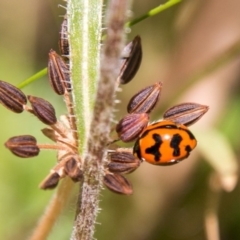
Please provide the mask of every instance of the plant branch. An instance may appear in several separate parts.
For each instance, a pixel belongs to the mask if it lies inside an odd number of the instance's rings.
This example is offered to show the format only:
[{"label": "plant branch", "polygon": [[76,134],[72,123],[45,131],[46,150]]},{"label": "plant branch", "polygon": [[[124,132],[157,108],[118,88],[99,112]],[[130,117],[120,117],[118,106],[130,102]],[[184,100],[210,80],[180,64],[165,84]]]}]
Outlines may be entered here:
[{"label": "plant branch", "polygon": [[29,240],[40,240],[47,239],[58,217],[62,211],[67,202],[72,189],[74,185],[74,184],[70,178],[64,178],[61,182],[59,187],[58,187],[57,191],[54,195],[46,210],[45,209],[45,214],[43,215],[34,231],[30,237]]},{"label": "plant branch", "polygon": [[127,27],[130,27],[142,21],[147,18],[152,17],[169,8],[181,2],[181,0],[170,0],[166,2],[167,3],[162,4],[157,7],[150,10],[150,11],[143,15],[138,18],[135,19],[131,21],[126,24]]},{"label": "plant branch", "polygon": [[45,68],[41,70],[32,76],[28,78],[19,84],[17,87],[21,89],[22,88],[26,86],[40,78],[46,75],[47,73],[47,68]]}]

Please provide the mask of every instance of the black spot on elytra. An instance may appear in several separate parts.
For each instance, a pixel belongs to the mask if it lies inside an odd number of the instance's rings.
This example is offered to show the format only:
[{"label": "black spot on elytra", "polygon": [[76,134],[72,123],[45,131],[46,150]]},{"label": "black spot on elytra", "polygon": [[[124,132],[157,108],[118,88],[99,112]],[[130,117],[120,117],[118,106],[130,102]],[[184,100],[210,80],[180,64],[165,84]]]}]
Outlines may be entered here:
[{"label": "black spot on elytra", "polygon": [[158,134],[153,134],[152,137],[154,139],[155,143],[154,145],[146,149],[145,152],[148,154],[152,154],[154,156],[154,160],[156,161],[160,161],[161,155],[160,150],[159,152],[160,148],[160,147],[163,141],[162,140],[160,135]]},{"label": "black spot on elytra", "polygon": [[174,134],[172,138],[170,143],[170,147],[173,148],[173,156],[177,157],[180,156],[181,152],[180,154],[180,150],[179,146],[182,140],[182,139],[181,135],[177,134]]},{"label": "black spot on elytra", "polygon": [[188,144],[185,148],[185,149],[188,154],[189,156],[189,154],[192,150],[192,149]]}]

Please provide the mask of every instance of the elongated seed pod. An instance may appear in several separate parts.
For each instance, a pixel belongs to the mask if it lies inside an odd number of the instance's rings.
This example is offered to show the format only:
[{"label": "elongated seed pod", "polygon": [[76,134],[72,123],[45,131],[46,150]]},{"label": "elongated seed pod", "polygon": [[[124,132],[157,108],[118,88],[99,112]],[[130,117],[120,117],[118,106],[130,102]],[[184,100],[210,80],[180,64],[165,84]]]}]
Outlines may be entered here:
[{"label": "elongated seed pod", "polygon": [[136,94],[131,98],[127,107],[128,114],[129,113],[150,113],[151,111],[156,105],[158,101],[162,87],[162,83],[160,82],[158,82],[153,85],[147,87],[143,89]]},{"label": "elongated seed pod", "polygon": [[60,179],[60,175],[56,172],[55,172],[53,173],[52,173],[46,177],[40,185],[39,187],[42,189],[46,190],[49,189],[53,189],[57,186]]},{"label": "elongated seed pod", "polygon": [[129,163],[132,163],[139,160],[135,158],[132,153],[124,151],[116,150],[118,151],[110,152],[108,154],[109,158],[111,162]]},{"label": "elongated seed pod", "polygon": [[141,162],[139,159],[134,157],[132,153],[123,151],[114,151],[116,152],[111,152],[108,154],[110,161],[110,162],[107,166],[109,171],[112,172],[116,173],[120,173],[124,174],[133,172],[134,171],[140,166]]},{"label": "elongated seed pod", "polygon": [[116,132],[117,132],[120,139],[124,142],[129,142],[135,140],[148,124],[149,118],[148,114],[144,113],[138,114],[132,113],[134,114],[129,114],[122,118],[116,126]]},{"label": "elongated seed pod", "polygon": [[164,113],[163,118],[167,120],[170,120],[176,123],[186,125],[184,126],[189,126],[193,124],[197,121],[208,111],[209,107],[205,105],[203,105],[196,103],[186,102],[188,103],[184,103],[176,105],[170,108]]},{"label": "elongated seed pod", "polygon": [[104,177],[104,183],[108,188],[110,190],[116,193],[127,195],[128,195],[132,194],[133,190],[131,185],[129,181],[126,178],[119,174],[115,173],[110,173],[112,174],[106,174]]},{"label": "elongated seed pod", "polygon": [[55,142],[57,141],[57,137],[55,131],[53,129],[47,128],[45,128],[41,130],[44,135],[48,138]]},{"label": "elongated seed pod", "polygon": [[109,171],[113,173],[119,173],[124,174],[131,173],[137,169],[140,165],[140,160],[132,163],[126,163],[114,162],[110,162],[107,166]]},{"label": "elongated seed pod", "polygon": [[120,83],[122,84],[126,84],[131,81],[137,72],[140,66],[142,58],[142,51],[141,40],[140,36],[136,36],[133,41],[128,44],[124,49],[122,54],[123,58],[122,62],[121,63],[121,67],[119,75]]},{"label": "elongated seed pod", "polygon": [[22,135],[20,136],[16,136],[9,139],[5,144],[6,147],[15,155],[19,157],[26,158],[37,156],[39,153],[39,146],[38,148],[36,138],[30,135]]},{"label": "elongated seed pod", "polygon": [[7,108],[12,111],[16,113],[21,113],[24,109],[24,105],[26,105],[27,101],[27,99],[23,92],[19,89],[11,84],[0,80],[0,103],[1,103]]},{"label": "elongated seed pod", "polygon": [[49,54],[48,69],[48,77],[51,85],[54,91],[59,95],[63,95],[65,92],[66,89],[69,93],[71,90],[71,85],[70,81],[69,68],[62,58],[62,57],[57,54],[54,50],[50,50]]},{"label": "elongated seed pod", "polygon": [[55,114],[55,110],[53,106],[47,101],[41,98],[36,97],[32,96],[28,96],[28,99],[31,104],[33,111],[34,114],[39,120],[48,125],[52,125],[56,123],[57,121],[56,115]]}]

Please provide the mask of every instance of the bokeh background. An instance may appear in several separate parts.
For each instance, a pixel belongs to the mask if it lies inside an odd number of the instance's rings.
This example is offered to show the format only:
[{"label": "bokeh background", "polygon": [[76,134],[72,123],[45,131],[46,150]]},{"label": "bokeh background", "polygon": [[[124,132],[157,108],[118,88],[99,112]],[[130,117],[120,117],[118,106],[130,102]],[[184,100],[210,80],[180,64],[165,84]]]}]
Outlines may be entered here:
[{"label": "bokeh background", "polygon": [[[133,27],[128,37],[128,42],[137,34],[142,37],[143,51],[143,60],[139,71],[134,80],[125,86],[118,97],[122,102],[116,106],[119,110],[116,119],[123,117],[126,112],[126,106],[132,95],[143,88],[157,81],[163,81],[163,89],[159,103],[151,116],[152,120],[160,119],[164,111],[175,104],[183,102],[195,102],[207,105],[211,108],[208,113],[191,128],[198,141],[198,146],[188,159],[179,164],[168,167],[158,167],[145,163],[135,172],[127,177],[133,183],[134,194],[128,197],[114,194],[105,189],[102,193],[100,205],[102,210],[99,215],[95,238],[102,240],[204,240],[235,240],[240,239],[240,188],[238,183],[240,150],[240,22],[240,1],[208,0],[187,0],[152,18],[147,19]],[[33,134],[42,144],[50,141],[39,132],[45,126],[27,113],[17,115],[0,106],[1,125],[0,144],[0,238],[5,240],[20,239],[27,239],[50,200],[54,191],[43,191],[38,189],[38,185],[56,163],[56,153],[43,150],[39,156],[31,159],[21,159],[14,156],[4,147],[4,142],[12,136],[24,134]],[[64,9],[58,6],[64,1],[48,0],[44,1],[32,0],[30,4],[25,1],[1,0],[0,8],[0,79],[16,85],[46,67],[50,48],[57,50],[58,34]],[[48,239],[53,240],[64,240],[69,238],[74,218],[78,186],[76,185],[67,205]],[[24,93],[42,97],[54,104],[58,115],[66,113],[63,99],[52,92],[46,76],[23,89]],[[163,0],[134,1],[131,16],[135,18],[164,2]]]}]

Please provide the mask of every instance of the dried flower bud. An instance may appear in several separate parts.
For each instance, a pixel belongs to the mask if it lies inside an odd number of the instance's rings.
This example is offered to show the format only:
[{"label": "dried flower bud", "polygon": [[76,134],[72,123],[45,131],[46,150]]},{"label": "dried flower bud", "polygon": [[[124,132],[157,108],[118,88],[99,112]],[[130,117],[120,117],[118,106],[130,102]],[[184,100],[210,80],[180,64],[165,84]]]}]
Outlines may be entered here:
[{"label": "dried flower bud", "polygon": [[155,106],[159,98],[162,86],[162,82],[158,82],[153,85],[147,87],[142,90],[133,96],[129,102],[127,109],[128,113],[150,113],[151,111]]},{"label": "dried flower bud", "polygon": [[61,27],[59,35],[59,47],[62,55],[64,56],[68,56],[69,54],[69,49],[68,32],[68,28],[67,24],[68,24],[67,20],[67,16],[65,14],[63,21],[61,25]]},{"label": "dried flower bud", "polygon": [[138,114],[132,113],[134,114],[130,114],[126,115],[123,119],[122,118],[116,126],[116,132],[117,132],[120,139],[124,142],[129,142],[135,140],[138,136],[144,129],[147,125],[148,124],[149,118],[148,114],[144,113]]},{"label": "dried flower bud", "polygon": [[167,120],[170,120],[176,123],[186,125],[184,126],[189,126],[191,125],[197,121],[207,112],[209,108],[208,106],[195,103],[181,103],[183,104],[176,105],[171,108],[170,108],[164,113],[163,118]]},{"label": "dried flower bud", "polygon": [[60,175],[56,172],[52,173],[46,177],[40,185],[39,187],[42,189],[46,190],[47,189],[52,189],[56,187],[57,186],[60,179]]},{"label": "dried flower bud", "polygon": [[74,182],[78,182],[82,180],[83,176],[83,172],[82,171],[79,167],[76,160],[73,158],[72,158],[67,161],[66,162],[64,168],[65,172]]},{"label": "dried flower bud", "polygon": [[65,89],[70,92],[71,90],[71,85],[70,80],[69,69],[65,62],[63,61],[62,57],[57,54],[54,50],[50,50],[49,54],[48,69],[48,75],[50,83],[54,91],[59,95],[63,95],[65,91]]},{"label": "dried flower bud", "polygon": [[31,104],[33,111],[34,115],[38,117],[39,120],[48,125],[52,125],[56,123],[57,121],[56,115],[55,114],[55,110],[53,106],[47,101],[41,98],[36,97],[32,96],[28,96],[28,99]]},{"label": "dried flower bud", "polygon": [[106,174],[104,177],[104,183],[108,188],[110,190],[116,193],[127,195],[129,195],[133,193],[132,187],[130,183],[126,178],[119,174],[113,173],[111,174]]},{"label": "dried flower bud", "polygon": [[138,36],[136,36],[133,41],[126,45],[122,53],[123,59],[121,63],[121,68],[119,76],[120,82],[121,84],[125,84],[131,81],[137,72],[141,63],[142,57],[142,53],[141,38]]},{"label": "dried flower bud", "polygon": [[39,153],[39,147],[37,146],[37,142],[35,138],[33,136],[29,135],[24,135],[20,136],[16,136],[9,139],[5,144],[6,147],[15,155],[23,158],[27,158],[37,156]]},{"label": "dried flower bud", "polygon": [[0,103],[1,103],[10,110],[16,113],[20,113],[24,110],[24,106],[22,105],[26,105],[27,101],[27,99],[23,92],[19,89],[11,84],[0,80]]}]

